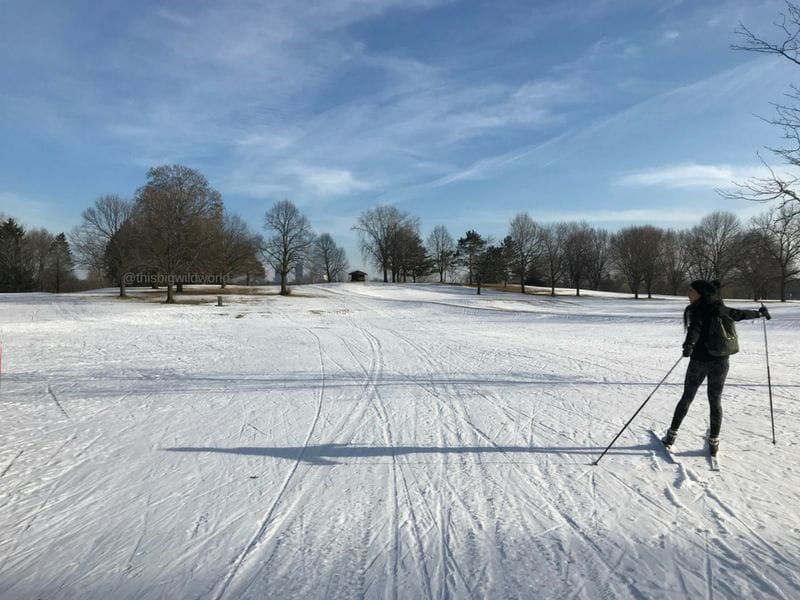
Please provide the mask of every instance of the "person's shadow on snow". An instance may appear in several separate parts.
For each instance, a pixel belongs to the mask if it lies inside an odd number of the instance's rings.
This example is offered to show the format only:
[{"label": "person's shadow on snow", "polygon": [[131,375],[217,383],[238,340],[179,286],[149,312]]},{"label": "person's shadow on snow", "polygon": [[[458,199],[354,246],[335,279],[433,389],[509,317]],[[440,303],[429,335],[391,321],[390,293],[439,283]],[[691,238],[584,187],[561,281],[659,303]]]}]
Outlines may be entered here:
[{"label": "person's shadow on snow", "polygon": [[[164,451],[186,453],[215,453],[270,457],[297,461],[313,465],[335,465],[350,462],[346,459],[358,459],[424,455],[474,454],[503,456],[533,454],[570,455],[597,455],[603,448],[583,447],[477,446],[461,447],[409,446],[371,446],[344,444],[323,444],[293,447],[179,447],[163,448]],[[655,448],[652,444],[616,448],[611,450],[607,454],[627,455],[636,454],[651,454]]]}]

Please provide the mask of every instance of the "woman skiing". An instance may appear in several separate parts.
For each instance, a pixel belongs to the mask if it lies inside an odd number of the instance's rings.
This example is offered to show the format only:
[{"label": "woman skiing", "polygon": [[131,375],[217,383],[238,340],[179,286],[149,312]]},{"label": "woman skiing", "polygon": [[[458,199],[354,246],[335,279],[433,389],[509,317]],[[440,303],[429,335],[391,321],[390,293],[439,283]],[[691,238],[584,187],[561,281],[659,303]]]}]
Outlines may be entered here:
[{"label": "woman skiing", "polygon": [[662,440],[666,447],[670,447],[674,443],[680,426],[703,380],[707,378],[707,390],[710,408],[709,450],[712,457],[717,456],[722,418],[721,396],[729,367],[728,354],[738,351],[738,346],[726,351],[720,351],[719,329],[713,321],[727,318],[737,321],[762,317],[770,318],[769,313],[764,305],[758,310],[740,310],[725,306],[718,294],[720,285],[718,281],[695,280],[691,283],[688,292],[689,303],[684,312],[684,326],[687,332],[683,347],[683,357],[690,357],[685,379],[683,395],[676,407],[670,428]]}]

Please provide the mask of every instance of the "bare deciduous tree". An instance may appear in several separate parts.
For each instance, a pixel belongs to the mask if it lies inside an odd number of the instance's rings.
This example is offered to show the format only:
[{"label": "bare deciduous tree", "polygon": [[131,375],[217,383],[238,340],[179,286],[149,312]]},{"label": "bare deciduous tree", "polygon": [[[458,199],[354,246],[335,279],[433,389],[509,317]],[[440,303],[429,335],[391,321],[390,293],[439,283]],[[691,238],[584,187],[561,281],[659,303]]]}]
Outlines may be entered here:
[{"label": "bare deciduous tree", "polygon": [[120,287],[119,297],[125,297],[125,272],[133,265],[134,259],[133,241],[123,231],[123,227],[131,217],[134,204],[115,195],[106,195],[97,199],[94,205],[83,211],[81,223],[72,231],[70,238],[77,255],[78,263],[90,269],[104,273],[108,276],[113,272],[116,276],[116,284]]},{"label": "bare deciduous tree", "polygon": [[767,248],[769,243],[764,232],[754,225],[742,234],[740,241],[741,249],[741,257],[738,268],[738,280],[748,286],[750,292],[754,300],[766,299],[770,282],[779,278],[778,268],[774,259],[770,254]]},{"label": "bare deciduous tree", "polygon": [[733,213],[722,211],[716,211],[702,218],[699,225],[692,228],[689,233],[688,242],[690,276],[695,279],[718,280],[724,285],[735,270],[738,258],[738,242],[741,231],[741,226],[737,217]]},{"label": "bare deciduous tree", "polygon": [[[800,7],[787,0],[785,13],[781,13],[776,23],[778,42],[770,41],[758,35],[741,23],[736,31],[742,41],[741,44],[733,45],[733,49],[779,56],[800,67]],[[739,185],[738,191],[732,192],[719,191],[723,196],[731,198],[742,198],[763,202],[778,201],[781,206],[789,207],[794,212],[800,212],[800,193],[798,189],[800,179],[794,175],[786,173],[778,173],[761,159],[769,173],[766,177],[753,178]],[[789,90],[785,95],[787,101],[775,104],[775,117],[765,120],[781,129],[787,146],[781,148],[767,148],[784,163],[795,169],[800,166],[800,94],[800,88],[790,83]]]},{"label": "bare deciduous tree", "polygon": [[553,223],[541,228],[540,233],[540,248],[541,252],[540,261],[543,272],[550,284],[551,290],[551,296],[555,296],[555,288],[565,274],[566,270],[566,263],[564,251],[565,241],[567,236],[568,226],[566,223]]},{"label": "bare deciduous tree", "polygon": [[135,236],[135,244],[143,265],[148,269],[165,278],[167,286],[167,303],[174,303],[173,285],[204,261],[208,247],[215,244],[219,235],[218,223],[223,210],[221,198],[217,192],[210,187],[205,177],[193,169],[178,164],[151,168],[148,173],[148,182],[137,193],[132,214]]},{"label": "bare deciduous tree", "polygon": [[593,239],[591,227],[586,222],[568,224],[564,239],[564,255],[566,270],[572,285],[575,289],[576,296],[580,296],[581,285],[590,269],[591,256]]},{"label": "bare deciduous tree", "polygon": [[271,234],[266,241],[264,252],[268,262],[280,277],[281,283],[281,295],[289,295],[288,274],[296,265],[303,262],[307,259],[313,240],[313,236],[310,224],[306,218],[293,203],[287,200],[283,200],[276,203],[265,215],[265,229]]},{"label": "bare deciduous tree", "polygon": [[682,287],[688,283],[688,234],[684,231],[666,230],[663,235],[661,247],[661,257],[660,262],[665,286],[672,295],[678,295]]},{"label": "bare deciduous tree", "polygon": [[227,278],[232,276],[258,274],[263,273],[264,269],[257,257],[261,246],[261,238],[252,231],[247,223],[238,215],[226,212],[222,226],[220,245],[220,268],[217,274],[221,276],[220,286],[225,288]]},{"label": "bare deciduous tree", "polygon": [[29,258],[34,279],[36,291],[45,291],[46,278],[46,274],[53,247],[55,236],[45,229],[41,228],[29,231],[25,237],[26,254]]},{"label": "bare deciduous tree", "polygon": [[388,278],[398,233],[402,228],[416,222],[412,217],[393,206],[381,205],[363,212],[352,229],[358,232],[361,248],[364,258],[370,260],[383,271],[384,282],[388,282]]},{"label": "bare deciduous tree", "polygon": [[648,237],[644,228],[637,226],[631,226],[622,229],[611,237],[611,243],[615,263],[619,271],[625,278],[634,297],[638,299],[645,276],[646,268],[641,257],[647,252]]},{"label": "bare deciduous tree", "polygon": [[313,262],[316,270],[324,274],[327,282],[334,282],[341,281],[345,272],[349,267],[344,248],[338,246],[330,234],[324,232],[314,240],[313,253]]},{"label": "bare deciduous tree", "polygon": [[761,232],[766,251],[772,258],[777,268],[780,300],[785,303],[787,299],[787,285],[800,274],[800,214],[784,203],[780,208],[771,210],[767,213],[761,215],[754,220],[754,227]]},{"label": "bare deciduous tree", "polygon": [[533,219],[526,213],[519,213],[512,218],[509,228],[509,235],[513,241],[515,270],[520,278],[521,293],[525,293],[525,280],[534,264],[539,252],[539,227]]},{"label": "bare deciduous tree", "polygon": [[640,227],[644,241],[642,252],[640,256],[643,276],[643,281],[648,298],[652,298],[653,289],[656,282],[662,274],[662,244],[664,232],[662,229],[649,225],[645,225]]},{"label": "bare deciduous tree", "polygon": [[441,284],[445,282],[445,275],[450,269],[455,257],[456,251],[455,241],[445,226],[438,224],[427,238],[427,249],[433,261],[434,267],[439,274]]},{"label": "bare deciduous tree", "polygon": [[391,265],[392,281],[400,281],[407,282],[410,276],[415,283],[417,278],[429,274],[432,268],[432,262],[419,234],[419,221],[415,219],[400,228],[394,236]]},{"label": "bare deciduous tree", "polygon": [[590,250],[588,260],[587,279],[592,290],[599,290],[602,282],[608,275],[609,266],[611,261],[611,246],[610,242],[611,236],[607,230],[594,228],[592,231]]}]

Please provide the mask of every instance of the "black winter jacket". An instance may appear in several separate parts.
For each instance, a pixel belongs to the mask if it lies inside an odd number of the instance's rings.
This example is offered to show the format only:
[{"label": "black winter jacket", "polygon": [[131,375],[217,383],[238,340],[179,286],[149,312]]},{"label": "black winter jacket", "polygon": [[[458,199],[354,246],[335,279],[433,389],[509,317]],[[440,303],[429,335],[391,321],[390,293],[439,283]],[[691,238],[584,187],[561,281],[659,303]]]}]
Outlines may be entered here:
[{"label": "black winter jacket", "polygon": [[727,360],[727,357],[720,357],[709,354],[705,343],[708,333],[709,325],[712,319],[722,315],[728,314],[735,321],[760,318],[760,313],[756,310],[741,310],[725,306],[722,301],[714,297],[704,297],[687,307],[688,322],[687,333],[683,346],[685,353],[690,350],[691,359],[703,361]]}]

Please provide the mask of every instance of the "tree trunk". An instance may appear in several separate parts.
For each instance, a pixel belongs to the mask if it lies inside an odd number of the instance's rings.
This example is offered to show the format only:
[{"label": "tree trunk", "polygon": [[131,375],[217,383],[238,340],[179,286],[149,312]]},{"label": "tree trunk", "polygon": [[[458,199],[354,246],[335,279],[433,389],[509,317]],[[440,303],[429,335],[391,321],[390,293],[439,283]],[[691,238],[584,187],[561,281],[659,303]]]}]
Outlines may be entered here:
[{"label": "tree trunk", "polygon": [[173,285],[170,281],[167,284],[167,297],[165,303],[172,304],[176,301],[174,301],[173,289]]},{"label": "tree trunk", "polygon": [[280,295],[286,296],[290,294],[289,293],[287,281],[288,277],[288,271],[284,271],[286,272],[281,272],[281,288]]},{"label": "tree trunk", "polygon": [[126,287],[124,277],[120,280],[119,291],[119,297],[121,298],[125,297],[126,293]]}]

